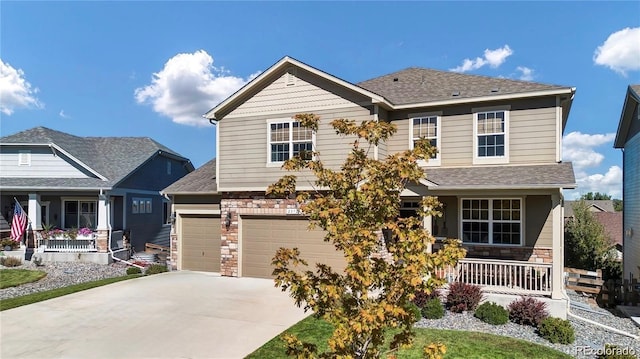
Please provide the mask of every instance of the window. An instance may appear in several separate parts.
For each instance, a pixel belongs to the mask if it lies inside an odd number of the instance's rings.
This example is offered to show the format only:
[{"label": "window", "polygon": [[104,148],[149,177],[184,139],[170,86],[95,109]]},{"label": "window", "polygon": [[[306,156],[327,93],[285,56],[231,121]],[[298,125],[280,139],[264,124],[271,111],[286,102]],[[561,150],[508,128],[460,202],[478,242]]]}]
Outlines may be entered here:
[{"label": "window", "polygon": [[167,163],[166,169],[167,175],[171,175],[172,171],[172,164],[170,160],[168,160]]},{"label": "window", "polygon": [[504,110],[495,110],[493,111],[483,111],[474,113],[474,163],[508,163],[508,111]]},{"label": "window", "polygon": [[172,224],[171,223],[172,218],[171,217],[171,204],[165,200],[163,200],[163,224],[168,225]]},{"label": "window", "polygon": [[97,221],[97,201],[68,200],[64,200],[64,212],[63,216],[64,220],[63,227],[68,228],[95,228]]},{"label": "window", "polygon": [[[430,145],[439,149],[440,151],[440,146],[439,142],[440,134],[439,118],[436,114],[431,116],[427,116],[415,117],[410,120],[411,132],[411,139],[410,148],[413,148],[418,140],[423,139],[429,140]],[[440,157],[439,153],[435,153],[427,162],[421,165],[440,165]]]},{"label": "window", "polygon": [[289,121],[285,122],[273,122],[269,123],[269,136],[268,163],[281,163],[296,155],[303,154],[305,159],[311,159],[314,145],[314,134],[312,130],[304,127],[298,122],[294,121]]},{"label": "window", "polygon": [[505,245],[522,245],[522,212],[521,199],[462,199],[462,203],[461,207],[462,213],[462,237],[464,243],[490,244]]},{"label": "window", "polygon": [[18,165],[21,166],[30,166],[31,164],[31,151],[29,150],[20,150],[18,154]]},{"label": "window", "polygon": [[134,198],[136,197],[132,198],[132,208],[131,210],[132,214],[139,214],[152,213],[152,203],[151,199],[147,198]]}]

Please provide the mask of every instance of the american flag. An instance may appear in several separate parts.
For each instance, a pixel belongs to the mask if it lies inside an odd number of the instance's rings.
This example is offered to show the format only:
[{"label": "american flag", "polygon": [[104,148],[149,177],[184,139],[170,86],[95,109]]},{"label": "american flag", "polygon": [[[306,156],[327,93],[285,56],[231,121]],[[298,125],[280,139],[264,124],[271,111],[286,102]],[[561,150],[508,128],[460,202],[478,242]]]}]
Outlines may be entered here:
[{"label": "american flag", "polygon": [[16,200],[14,211],[12,222],[11,231],[11,238],[15,240],[20,240],[25,231],[27,220],[26,214],[18,202]]}]

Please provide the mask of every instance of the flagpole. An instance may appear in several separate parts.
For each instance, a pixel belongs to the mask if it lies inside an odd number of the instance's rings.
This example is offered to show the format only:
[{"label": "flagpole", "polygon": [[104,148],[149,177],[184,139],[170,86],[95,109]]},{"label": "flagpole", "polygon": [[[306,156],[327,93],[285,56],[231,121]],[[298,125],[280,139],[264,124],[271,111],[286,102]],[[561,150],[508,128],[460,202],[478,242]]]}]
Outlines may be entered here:
[{"label": "flagpole", "polygon": [[[25,233],[30,227],[32,232],[33,232],[32,222],[30,217],[29,215],[20,204],[20,203],[15,196],[13,197],[15,202],[20,208],[23,213],[24,212],[28,222],[27,225],[27,229],[25,229]],[[25,248],[28,247],[28,233],[25,242]],[[34,243],[34,248],[35,246],[35,242]],[[35,237],[34,240],[35,241]]]}]

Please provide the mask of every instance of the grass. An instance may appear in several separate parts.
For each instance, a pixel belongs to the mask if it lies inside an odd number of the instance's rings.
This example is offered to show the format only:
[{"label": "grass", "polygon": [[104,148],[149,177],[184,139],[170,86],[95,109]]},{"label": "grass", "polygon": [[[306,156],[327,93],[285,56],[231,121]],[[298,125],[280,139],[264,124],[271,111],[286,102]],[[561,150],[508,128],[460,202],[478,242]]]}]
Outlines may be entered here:
[{"label": "grass", "polygon": [[58,297],[77,292],[114,283],[125,280],[141,277],[143,275],[130,275],[104,279],[90,282],[82,283],[37,293],[34,293],[19,297],[2,300],[0,302],[0,311],[14,308]]},{"label": "grass", "polygon": [[2,269],[0,272],[0,289],[17,286],[28,283],[34,282],[46,276],[46,272],[42,271],[31,270],[25,269]]},{"label": "grass", "polygon": [[[413,348],[401,350],[397,353],[397,358],[422,358],[422,347],[434,342],[443,342],[447,347],[447,352],[443,358],[489,358],[493,359],[506,358],[522,359],[529,358],[571,358],[571,356],[544,346],[517,339],[489,334],[475,332],[416,328],[416,335]],[[328,349],[326,342],[333,330],[332,325],[311,316],[304,319],[284,332],[294,334],[304,342],[310,342],[317,345],[320,352]],[[286,358],[284,343],[278,335],[251,354],[246,358]]]}]

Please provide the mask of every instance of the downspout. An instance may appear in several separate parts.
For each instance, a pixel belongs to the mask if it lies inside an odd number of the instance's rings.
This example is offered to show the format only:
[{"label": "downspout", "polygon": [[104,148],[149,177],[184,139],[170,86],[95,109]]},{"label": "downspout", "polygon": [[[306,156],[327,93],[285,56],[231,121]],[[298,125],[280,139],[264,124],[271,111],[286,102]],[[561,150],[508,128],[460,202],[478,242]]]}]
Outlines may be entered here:
[{"label": "downspout", "polygon": [[[110,254],[111,259],[115,261],[124,263],[130,266],[136,267],[144,271],[144,267],[125,260],[115,257],[111,244],[112,230],[110,214],[110,208],[107,211],[107,217],[108,239],[108,250]],[[100,195],[103,195],[102,190],[100,190]],[[109,207],[112,205],[109,201]]]}]

